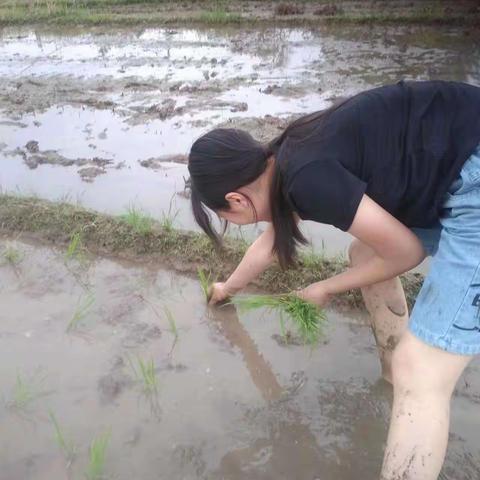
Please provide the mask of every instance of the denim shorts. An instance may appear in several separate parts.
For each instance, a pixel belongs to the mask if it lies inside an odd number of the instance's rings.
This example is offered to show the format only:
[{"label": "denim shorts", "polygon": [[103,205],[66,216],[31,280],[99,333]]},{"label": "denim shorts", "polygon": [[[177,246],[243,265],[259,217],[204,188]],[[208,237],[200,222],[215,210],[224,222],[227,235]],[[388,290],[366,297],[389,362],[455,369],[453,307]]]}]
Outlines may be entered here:
[{"label": "denim shorts", "polygon": [[463,166],[459,176],[453,183],[444,197],[438,225],[428,229],[412,229],[421,241],[427,253],[432,256],[429,272],[418,296],[409,321],[409,329],[414,335],[428,344],[456,354],[469,355],[480,354],[480,144]]}]

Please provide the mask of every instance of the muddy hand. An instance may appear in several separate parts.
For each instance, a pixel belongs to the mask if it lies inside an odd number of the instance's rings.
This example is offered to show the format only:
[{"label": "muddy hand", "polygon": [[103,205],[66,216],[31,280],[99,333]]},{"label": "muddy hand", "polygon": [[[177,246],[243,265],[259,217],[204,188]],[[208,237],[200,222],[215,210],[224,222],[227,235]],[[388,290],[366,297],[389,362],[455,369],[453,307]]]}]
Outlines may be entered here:
[{"label": "muddy hand", "polygon": [[208,294],[208,305],[214,305],[220,303],[228,299],[231,295],[227,289],[224,282],[216,282],[211,285]]},{"label": "muddy hand", "polygon": [[324,283],[320,281],[312,284],[301,290],[294,291],[294,293],[304,300],[308,301],[321,307],[325,306],[330,301],[332,296],[325,287]]}]

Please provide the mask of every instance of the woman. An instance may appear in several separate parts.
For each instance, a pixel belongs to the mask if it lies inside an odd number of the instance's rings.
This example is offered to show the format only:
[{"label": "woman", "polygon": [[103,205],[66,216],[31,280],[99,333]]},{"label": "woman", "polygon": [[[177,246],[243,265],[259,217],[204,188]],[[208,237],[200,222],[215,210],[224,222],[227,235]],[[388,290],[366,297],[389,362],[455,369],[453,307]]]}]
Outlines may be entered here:
[{"label": "woman", "polygon": [[[192,189],[192,207],[196,221],[210,237],[217,241],[206,206],[226,221],[241,225],[262,221],[270,222],[269,226],[250,247],[236,269],[226,281],[213,285],[211,303],[221,301],[244,287],[276,259],[286,268],[294,261],[296,244],[306,242],[297,224],[301,218],[333,225],[357,237],[350,249],[351,268],[340,274],[309,286],[299,293],[304,298],[320,305],[326,304],[331,296],[355,288],[361,288],[370,314],[383,365],[384,375],[394,385],[394,401],[381,479],[437,479],[443,462],[448,438],[450,398],[457,380],[474,355],[480,354],[480,147],[480,88],[461,83],[433,82],[402,82],[363,92],[327,110],[300,118],[267,146],[262,146],[246,133],[238,130],[219,129],[209,132],[194,143],[189,158]],[[407,327],[407,307],[398,276],[419,264],[427,255],[433,256],[429,273],[418,297]]]}]

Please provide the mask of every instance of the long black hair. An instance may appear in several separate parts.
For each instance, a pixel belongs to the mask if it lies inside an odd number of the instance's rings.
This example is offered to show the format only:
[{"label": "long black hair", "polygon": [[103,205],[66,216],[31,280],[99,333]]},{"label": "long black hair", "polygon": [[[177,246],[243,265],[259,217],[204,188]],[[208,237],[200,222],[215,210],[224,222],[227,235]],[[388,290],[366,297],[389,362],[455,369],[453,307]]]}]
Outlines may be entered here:
[{"label": "long black hair", "polygon": [[[191,181],[191,204],[194,217],[197,223],[212,240],[220,244],[220,235],[212,228],[211,217],[206,208],[215,211],[229,209],[225,195],[253,182],[265,171],[270,157],[275,157],[275,165],[269,194],[272,223],[275,234],[273,251],[283,269],[294,263],[297,244],[306,244],[307,240],[298,227],[292,206],[284,190],[283,174],[284,166],[297,145],[307,140],[318,131],[326,117],[349,99],[344,99],[328,109],[303,116],[288,125],[281,135],[265,145],[257,141],[248,133],[242,130],[220,128],[212,130],[195,141],[190,151],[188,165]],[[255,208],[250,201],[255,215]],[[227,225],[225,221],[224,232]]]}]

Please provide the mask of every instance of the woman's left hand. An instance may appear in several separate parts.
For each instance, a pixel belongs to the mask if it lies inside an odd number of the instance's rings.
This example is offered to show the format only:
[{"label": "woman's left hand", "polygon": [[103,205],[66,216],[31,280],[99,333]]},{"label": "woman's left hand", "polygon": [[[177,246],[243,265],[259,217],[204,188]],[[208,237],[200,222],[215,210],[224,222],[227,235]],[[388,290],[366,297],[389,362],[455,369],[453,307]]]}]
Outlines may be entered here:
[{"label": "woman's left hand", "polygon": [[308,286],[301,290],[295,292],[299,297],[305,300],[317,305],[321,307],[325,306],[331,300],[332,294],[329,293],[326,287],[325,282],[321,281],[312,284]]}]

